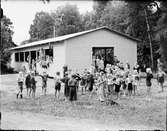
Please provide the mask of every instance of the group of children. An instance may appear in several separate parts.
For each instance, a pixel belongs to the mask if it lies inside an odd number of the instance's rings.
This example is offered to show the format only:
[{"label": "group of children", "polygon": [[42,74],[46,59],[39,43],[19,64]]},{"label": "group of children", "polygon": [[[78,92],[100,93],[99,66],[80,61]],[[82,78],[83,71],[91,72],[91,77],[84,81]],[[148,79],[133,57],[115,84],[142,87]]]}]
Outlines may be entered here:
[{"label": "group of children", "polygon": [[[54,81],[55,94],[55,98],[59,99],[60,94],[61,86],[64,85],[64,94],[65,98],[71,100],[69,101],[73,101],[77,100],[77,93],[79,89],[81,89],[81,93],[84,94],[88,91],[90,94],[90,99],[94,93],[96,93],[99,101],[104,102],[108,97],[112,98],[110,97],[116,96],[116,99],[119,99],[122,93],[122,96],[126,96],[126,95],[130,97],[133,95],[135,96],[137,92],[138,85],[140,84],[140,70],[138,65],[136,63],[134,67],[133,66],[133,71],[130,71],[130,67],[128,62],[124,68],[123,64],[119,63],[120,64],[114,65],[107,64],[105,70],[95,71],[97,72],[92,73],[86,70],[81,74],[72,74],[69,72],[65,72],[64,76],[62,79],[60,76],[60,72],[55,73],[57,74],[53,77],[48,76],[46,72],[42,72],[44,73],[41,75],[37,75],[42,78],[42,94],[46,95],[47,89],[47,84],[48,78],[53,79]],[[27,95],[35,97],[36,88],[35,73],[33,72],[28,72],[24,80],[24,76],[23,72],[19,72],[18,83],[19,87],[19,91],[17,94],[17,99],[20,94],[20,98],[24,97],[23,96],[22,94],[24,81],[27,89]],[[151,84],[152,86],[151,80],[153,77],[153,75],[150,68],[149,67],[146,71],[146,77],[147,95],[150,96]],[[157,79],[161,86],[163,92],[164,74],[165,76],[164,71],[160,70],[157,75]]]},{"label": "group of children", "polygon": [[18,81],[17,79],[18,83],[18,88],[19,88],[16,96],[17,98],[21,97],[19,98],[23,98],[23,89],[24,81],[26,86],[27,91],[27,95],[30,96],[35,97],[36,87],[35,73],[34,72],[30,73],[31,72],[27,73],[27,75],[25,79],[25,74],[21,71],[19,72]]},{"label": "group of children", "polygon": [[[95,77],[94,91],[96,91],[98,96],[98,99],[103,102],[108,95],[112,95],[116,94],[117,99],[119,99],[121,91],[122,91],[124,97],[127,93],[130,96],[132,96],[132,93],[136,94],[136,90],[140,79],[139,72],[136,71],[138,70],[134,70],[133,73],[130,73],[130,71],[127,67],[127,69],[121,68],[119,66],[115,66],[107,65],[106,70],[104,71],[96,72]],[[92,97],[92,92],[91,95]]]}]

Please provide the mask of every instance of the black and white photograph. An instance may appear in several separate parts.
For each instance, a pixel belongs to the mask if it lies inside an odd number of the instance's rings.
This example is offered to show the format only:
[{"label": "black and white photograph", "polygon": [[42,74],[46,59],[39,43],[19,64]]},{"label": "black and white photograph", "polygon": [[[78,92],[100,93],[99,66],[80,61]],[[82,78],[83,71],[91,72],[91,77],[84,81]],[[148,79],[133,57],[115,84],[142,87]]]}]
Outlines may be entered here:
[{"label": "black and white photograph", "polygon": [[158,0],[143,1],[113,0],[13,0],[1,0],[1,26],[0,59],[0,130],[56,130],[63,131],[67,130],[72,131],[94,131],[153,130],[167,130],[167,2]]}]

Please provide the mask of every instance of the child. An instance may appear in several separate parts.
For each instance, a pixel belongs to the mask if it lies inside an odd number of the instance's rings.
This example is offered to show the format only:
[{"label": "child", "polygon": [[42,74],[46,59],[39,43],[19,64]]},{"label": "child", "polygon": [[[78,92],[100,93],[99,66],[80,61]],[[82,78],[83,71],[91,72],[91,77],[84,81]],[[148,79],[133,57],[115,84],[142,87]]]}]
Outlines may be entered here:
[{"label": "child", "polygon": [[136,92],[139,81],[139,75],[137,71],[138,70],[134,70],[133,75],[133,85],[134,95],[136,95]]},{"label": "child", "polygon": [[146,71],[146,79],[147,93],[147,97],[150,102],[151,96],[151,84],[152,86],[151,80],[153,77],[152,73],[151,68],[147,68]]},{"label": "child", "polygon": [[42,77],[42,94],[46,95],[47,85],[47,80],[48,76],[46,72],[43,72],[43,77],[42,75],[38,75]]},{"label": "child", "polygon": [[55,81],[55,98],[59,99],[60,92],[61,88],[61,83],[60,72],[56,72],[56,75],[54,79]]},{"label": "child", "polygon": [[107,79],[108,92],[111,93],[113,90],[113,86],[112,75],[110,74],[108,74]]},{"label": "child", "polygon": [[160,85],[160,86],[162,90],[162,93],[164,91],[164,87],[163,86],[164,82],[164,78],[165,74],[160,67],[158,74],[157,75],[157,80]]},{"label": "child", "polygon": [[104,84],[105,82],[103,78],[103,72],[100,72],[100,75],[97,81],[97,84],[96,84],[98,87],[98,94],[99,100],[100,102],[104,102]]},{"label": "child", "polygon": [[119,95],[121,84],[121,79],[119,78],[119,74],[116,74],[116,79],[114,83],[116,84],[114,84],[115,86],[115,92],[117,96],[116,100],[117,99],[119,99]]},{"label": "child", "polygon": [[36,85],[35,74],[34,72],[31,73],[31,77],[30,81],[31,85],[30,94],[32,93],[32,97],[35,98],[36,89]]},{"label": "child", "polygon": [[129,74],[126,80],[126,81],[128,88],[128,94],[130,98],[132,96],[133,84],[132,85],[133,81],[132,76],[133,75]]},{"label": "child", "polygon": [[87,93],[86,92],[86,81],[84,77],[85,76],[82,76],[80,82],[79,83],[79,87],[81,87],[82,91],[82,96],[84,93],[83,92]]},{"label": "child", "polygon": [[126,76],[123,76],[121,84],[122,84],[123,94],[123,96],[126,96],[126,86],[127,88],[126,81]]},{"label": "child", "polygon": [[19,73],[18,80],[17,78],[18,83],[19,91],[16,96],[18,99],[19,94],[21,99],[22,99],[23,95],[22,96],[23,86],[24,79],[23,72],[21,70]]},{"label": "child", "polygon": [[25,82],[25,83],[27,90],[27,96],[30,95],[31,84],[30,79],[31,81],[31,76],[29,71],[26,77]]}]

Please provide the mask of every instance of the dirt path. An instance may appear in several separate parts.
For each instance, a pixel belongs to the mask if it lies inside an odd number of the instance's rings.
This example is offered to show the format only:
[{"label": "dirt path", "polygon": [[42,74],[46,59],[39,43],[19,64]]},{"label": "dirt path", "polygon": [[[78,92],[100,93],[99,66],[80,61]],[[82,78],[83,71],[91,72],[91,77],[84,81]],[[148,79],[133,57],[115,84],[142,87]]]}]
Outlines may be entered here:
[{"label": "dirt path", "polygon": [[[41,114],[39,113],[21,112],[2,112],[3,116],[2,117],[2,129],[10,129],[35,130],[43,129],[48,130],[66,130],[64,129],[73,130],[90,130],[109,129],[113,129],[113,128],[105,126],[105,125],[96,124],[94,121],[78,120],[73,120],[69,118],[61,118],[53,116]],[[114,127],[115,130],[116,128],[116,127]],[[118,126],[117,128],[118,129]]]},{"label": "dirt path", "polygon": [[122,126],[115,125],[115,124],[111,122],[110,125],[106,124],[97,123],[97,121],[82,119],[75,119],[62,117],[58,117],[49,115],[45,115],[40,113],[20,112],[12,111],[14,112],[6,112],[2,111],[2,114],[1,129],[9,129],[28,130],[38,130],[42,129],[49,130],[84,130],[88,131],[107,130],[134,129],[138,130],[140,129],[144,130],[151,129],[157,129],[154,127],[148,127],[141,125],[131,125],[125,124]]}]

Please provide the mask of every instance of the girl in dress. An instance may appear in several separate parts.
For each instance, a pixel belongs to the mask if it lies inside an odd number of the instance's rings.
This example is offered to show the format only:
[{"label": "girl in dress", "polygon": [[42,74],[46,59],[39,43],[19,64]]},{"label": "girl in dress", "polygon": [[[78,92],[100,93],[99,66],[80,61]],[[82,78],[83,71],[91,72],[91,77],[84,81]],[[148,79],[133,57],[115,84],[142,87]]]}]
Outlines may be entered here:
[{"label": "girl in dress", "polygon": [[105,101],[104,94],[104,85],[105,81],[103,79],[103,74],[101,71],[99,78],[98,78],[96,86],[98,86],[98,99],[100,102],[104,102]]}]

